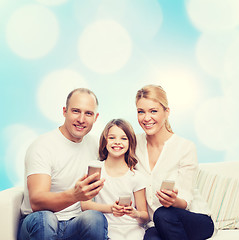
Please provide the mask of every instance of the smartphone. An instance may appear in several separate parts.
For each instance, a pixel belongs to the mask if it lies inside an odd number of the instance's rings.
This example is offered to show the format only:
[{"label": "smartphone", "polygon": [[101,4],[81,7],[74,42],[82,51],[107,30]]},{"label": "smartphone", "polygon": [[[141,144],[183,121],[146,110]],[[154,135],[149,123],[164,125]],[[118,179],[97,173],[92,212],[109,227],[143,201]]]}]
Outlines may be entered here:
[{"label": "smartphone", "polygon": [[175,183],[175,181],[169,180],[164,180],[161,185],[160,190],[164,189],[173,191]]},{"label": "smartphone", "polygon": [[102,167],[101,162],[97,161],[93,161],[95,162],[89,164],[88,167],[88,176],[89,176],[97,172],[100,174],[91,182],[90,183],[90,184],[100,179],[101,177],[101,169]]},{"label": "smartphone", "polygon": [[129,195],[125,196],[120,196],[119,199],[119,203],[117,204],[124,206],[130,206],[131,204],[131,196]]}]

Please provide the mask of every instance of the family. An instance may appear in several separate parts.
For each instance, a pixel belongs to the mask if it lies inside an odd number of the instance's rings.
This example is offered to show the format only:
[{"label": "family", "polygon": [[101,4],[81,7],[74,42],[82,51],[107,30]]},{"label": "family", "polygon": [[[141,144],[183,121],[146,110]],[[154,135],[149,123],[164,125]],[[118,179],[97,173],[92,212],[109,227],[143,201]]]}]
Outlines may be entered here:
[{"label": "family", "polygon": [[[170,111],[166,94],[162,87],[157,85],[146,85],[136,93],[136,104],[138,121],[144,133],[136,136],[133,129],[129,123],[122,119],[113,119],[106,126],[101,134],[99,143],[89,133],[98,117],[98,100],[96,96],[91,90],[84,88],[78,88],[69,93],[63,112],[65,119],[64,124],[58,128],[39,137],[28,148],[25,159],[25,179],[24,198],[21,208],[21,218],[19,223],[18,240],[51,240],[55,239],[66,240],[192,240],[204,240],[210,238],[214,231],[214,224],[209,213],[191,208],[194,199],[193,192],[193,183],[198,165],[195,144],[175,134],[170,125],[168,119]],[[90,161],[100,159],[102,165],[101,176],[98,181],[99,173],[88,175],[87,170]],[[170,180],[175,184],[172,189],[166,187],[160,188],[163,180]],[[119,196],[130,196],[130,204],[120,204]]]}]

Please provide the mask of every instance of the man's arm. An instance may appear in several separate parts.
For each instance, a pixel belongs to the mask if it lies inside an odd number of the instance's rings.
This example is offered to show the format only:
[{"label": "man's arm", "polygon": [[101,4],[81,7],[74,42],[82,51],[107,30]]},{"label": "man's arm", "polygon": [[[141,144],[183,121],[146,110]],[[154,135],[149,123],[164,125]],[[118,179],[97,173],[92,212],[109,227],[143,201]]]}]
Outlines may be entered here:
[{"label": "man's arm", "polygon": [[103,186],[104,179],[101,179],[91,184],[88,184],[97,177],[99,173],[96,173],[88,177],[85,176],[78,180],[74,187],[74,188],[61,192],[50,192],[51,184],[51,177],[46,174],[35,174],[28,176],[27,180],[27,184],[29,193],[29,198],[32,210],[34,211],[49,210],[53,212],[56,212],[66,208],[79,201],[85,201],[91,199],[99,193]]}]

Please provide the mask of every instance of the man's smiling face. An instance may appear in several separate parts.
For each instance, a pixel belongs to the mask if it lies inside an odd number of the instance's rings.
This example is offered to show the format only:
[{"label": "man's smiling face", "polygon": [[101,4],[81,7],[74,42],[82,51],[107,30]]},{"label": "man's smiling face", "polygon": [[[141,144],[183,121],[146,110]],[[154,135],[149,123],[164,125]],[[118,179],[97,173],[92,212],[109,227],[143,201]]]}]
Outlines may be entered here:
[{"label": "man's smiling face", "polygon": [[65,121],[62,127],[60,128],[63,135],[68,139],[74,142],[81,142],[83,138],[92,128],[92,127],[98,116],[97,109],[97,105],[96,100],[94,96],[88,93],[82,92],[76,92],[78,91],[74,92],[69,101],[68,108],[64,107],[63,109],[63,113],[65,118]]}]

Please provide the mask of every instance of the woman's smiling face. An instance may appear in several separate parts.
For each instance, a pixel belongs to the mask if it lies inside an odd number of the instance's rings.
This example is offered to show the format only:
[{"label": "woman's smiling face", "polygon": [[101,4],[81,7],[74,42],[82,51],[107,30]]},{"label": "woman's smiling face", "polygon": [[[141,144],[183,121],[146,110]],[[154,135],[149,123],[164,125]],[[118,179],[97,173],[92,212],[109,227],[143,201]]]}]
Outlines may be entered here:
[{"label": "woman's smiling face", "polygon": [[165,122],[168,118],[169,113],[169,109],[164,109],[161,104],[155,101],[149,99],[143,98],[142,98],[137,101],[136,105],[137,107],[137,111],[138,121],[140,125],[147,135],[154,135],[159,132],[163,129],[165,129]]}]

